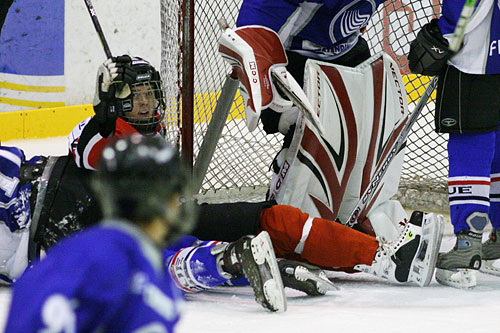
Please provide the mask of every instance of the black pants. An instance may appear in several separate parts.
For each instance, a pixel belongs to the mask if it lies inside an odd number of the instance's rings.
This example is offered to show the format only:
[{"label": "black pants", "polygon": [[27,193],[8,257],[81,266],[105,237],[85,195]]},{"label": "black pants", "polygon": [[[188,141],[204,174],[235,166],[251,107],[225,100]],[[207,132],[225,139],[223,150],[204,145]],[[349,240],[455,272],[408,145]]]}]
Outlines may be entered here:
[{"label": "black pants", "polygon": [[[33,202],[32,213],[36,204],[42,204],[40,217],[38,221],[35,239],[37,244],[47,249],[68,235],[91,226],[100,221],[103,217],[99,204],[90,187],[90,179],[94,171],[78,168],[74,162],[72,156],[62,156],[57,158],[49,178],[45,197],[39,202]],[[243,202],[215,204],[203,204],[199,206],[195,227],[191,234],[202,240],[234,241],[245,235],[256,235],[260,230],[260,214],[263,209],[276,204],[274,201],[253,203]],[[38,182],[35,178],[32,185],[35,190]],[[32,199],[36,200],[37,195],[36,191],[32,195]]]},{"label": "black pants", "polygon": [[500,74],[481,75],[464,73],[452,66],[447,66],[439,76],[437,91],[435,121],[435,128],[438,133],[479,133],[497,131],[500,118]]}]

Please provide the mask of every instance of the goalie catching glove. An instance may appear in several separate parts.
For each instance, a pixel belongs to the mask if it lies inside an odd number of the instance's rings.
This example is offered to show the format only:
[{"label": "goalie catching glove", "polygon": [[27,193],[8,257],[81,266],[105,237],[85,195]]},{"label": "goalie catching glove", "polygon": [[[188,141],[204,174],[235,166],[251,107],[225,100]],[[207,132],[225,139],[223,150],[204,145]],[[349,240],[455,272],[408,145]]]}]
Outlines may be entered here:
[{"label": "goalie catching glove", "polygon": [[432,21],[422,27],[421,31],[417,34],[417,38],[411,42],[409,56],[408,54],[409,65],[411,72],[417,74],[430,75],[432,76],[440,74],[447,62],[454,54],[448,47],[449,45],[448,41],[442,36],[440,29],[437,23],[438,19],[433,19]]},{"label": "goalie catching glove", "polygon": [[116,119],[121,113],[120,107],[118,107],[118,100],[127,98],[132,93],[129,85],[135,81],[137,75],[131,66],[131,57],[127,55],[107,59],[98,69],[96,87],[96,91],[94,97],[94,110],[99,126],[99,134],[105,138],[113,135],[115,128]]}]

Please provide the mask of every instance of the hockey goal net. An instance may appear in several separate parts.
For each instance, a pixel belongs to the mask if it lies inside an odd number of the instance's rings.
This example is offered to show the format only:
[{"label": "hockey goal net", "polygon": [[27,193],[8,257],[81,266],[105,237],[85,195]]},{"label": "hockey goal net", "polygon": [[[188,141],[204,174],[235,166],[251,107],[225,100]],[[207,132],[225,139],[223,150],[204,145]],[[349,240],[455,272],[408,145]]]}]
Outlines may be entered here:
[{"label": "hockey goal net", "polygon": [[[235,22],[242,0],[161,0],[162,44],[162,58],[161,71],[164,79],[168,108],[167,124],[169,140],[177,144],[185,156],[195,161],[198,154],[226,77],[231,70],[218,53],[217,41],[221,33],[217,19],[224,18],[230,26],[235,26]],[[281,135],[266,135],[260,127],[250,134],[244,123],[241,97],[237,93],[200,189],[201,194],[215,194],[225,200],[238,198],[238,193],[243,193],[247,199],[249,193],[254,193],[256,199],[262,199],[271,177],[270,165],[281,145]],[[434,96],[428,103],[409,136],[398,197],[406,207],[414,209],[447,210],[446,184],[447,174],[447,156],[444,136],[436,134],[433,129]],[[372,54],[383,51],[391,55],[400,65],[406,86],[410,111],[415,106],[429,81],[429,77],[422,77],[409,74],[406,55],[409,50],[409,42],[414,39],[421,26],[440,13],[440,0],[388,0],[373,17],[364,36],[371,46]]]}]

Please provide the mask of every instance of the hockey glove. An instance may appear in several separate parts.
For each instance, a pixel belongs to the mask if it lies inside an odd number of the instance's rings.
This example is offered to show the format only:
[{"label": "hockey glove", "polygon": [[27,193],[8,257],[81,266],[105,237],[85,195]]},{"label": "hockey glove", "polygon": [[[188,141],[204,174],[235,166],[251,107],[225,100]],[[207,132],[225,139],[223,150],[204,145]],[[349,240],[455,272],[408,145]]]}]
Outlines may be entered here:
[{"label": "hockey glove", "polygon": [[115,126],[117,117],[122,114],[120,100],[128,97],[131,93],[130,84],[134,83],[137,75],[131,66],[131,57],[127,55],[116,57],[108,59],[99,67],[97,75],[96,90],[94,97],[94,110],[99,127],[99,133],[106,138],[114,135]]},{"label": "hockey glove", "polygon": [[408,54],[409,65],[411,72],[417,74],[430,75],[432,76],[440,74],[447,62],[454,54],[448,47],[449,43],[442,35],[439,27],[437,23],[438,19],[433,19],[432,21],[422,27],[421,31],[417,34],[417,38],[411,42],[409,56]]}]

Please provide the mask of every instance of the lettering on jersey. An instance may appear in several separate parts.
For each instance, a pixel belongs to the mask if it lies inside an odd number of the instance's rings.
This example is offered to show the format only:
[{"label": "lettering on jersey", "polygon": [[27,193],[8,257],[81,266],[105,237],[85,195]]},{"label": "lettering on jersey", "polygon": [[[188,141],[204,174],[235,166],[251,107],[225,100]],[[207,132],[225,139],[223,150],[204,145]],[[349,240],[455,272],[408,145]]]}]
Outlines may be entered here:
[{"label": "lettering on jersey", "polygon": [[489,55],[490,57],[495,55],[499,55],[500,53],[500,49],[499,44],[500,46],[500,40],[493,40],[490,45],[489,50]]},{"label": "lettering on jersey", "polygon": [[178,315],[177,309],[175,304],[172,299],[165,295],[161,289],[151,282],[146,274],[142,272],[137,272],[132,279],[131,288],[132,292],[142,295],[144,303],[166,319],[170,321],[174,320]]},{"label": "lettering on jersey", "polygon": [[77,305],[61,294],[55,294],[48,297],[42,305],[41,314],[41,320],[45,326],[41,332],[68,332],[66,333],[76,332],[76,315],[74,310]]},{"label": "lettering on jersey", "polygon": [[472,192],[472,186],[453,186],[448,189],[448,193],[449,195],[458,194],[471,194]]},{"label": "lettering on jersey", "polygon": [[450,205],[465,204],[475,204],[489,206],[490,198],[490,181],[489,177],[449,177],[448,182],[448,192]]}]

